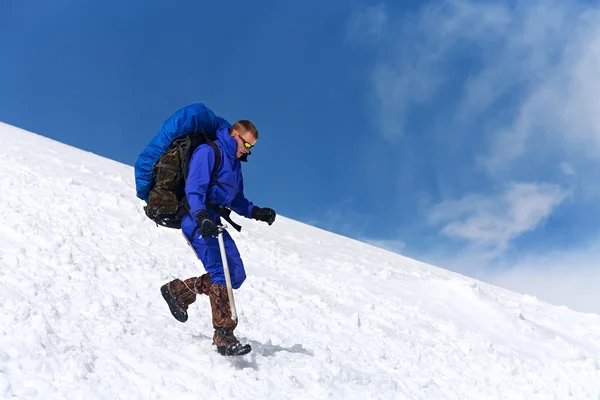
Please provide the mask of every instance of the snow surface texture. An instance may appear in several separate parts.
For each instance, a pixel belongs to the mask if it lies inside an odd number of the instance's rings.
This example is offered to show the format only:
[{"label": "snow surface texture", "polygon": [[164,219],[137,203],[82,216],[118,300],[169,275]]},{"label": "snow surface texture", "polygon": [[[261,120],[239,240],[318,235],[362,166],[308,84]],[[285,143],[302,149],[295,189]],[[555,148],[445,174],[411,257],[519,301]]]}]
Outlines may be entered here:
[{"label": "snow surface texture", "polygon": [[600,399],[600,317],[546,304],[526,295],[520,295],[281,217],[271,226],[237,217],[244,227],[242,233],[232,232],[245,261],[248,279],[236,295],[239,317],[238,338],[253,345],[253,353],[237,358],[221,357],[212,346],[212,331],[208,297],[199,297],[189,310],[190,318],[184,325],[173,318],[159,292],[160,286],[174,277],[185,278],[202,274],[204,269],[178,231],[157,227],[143,215],[142,203],[134,197],[133,168],[0,123],[0,239],[0,398],[77,399],[384,399]]}]

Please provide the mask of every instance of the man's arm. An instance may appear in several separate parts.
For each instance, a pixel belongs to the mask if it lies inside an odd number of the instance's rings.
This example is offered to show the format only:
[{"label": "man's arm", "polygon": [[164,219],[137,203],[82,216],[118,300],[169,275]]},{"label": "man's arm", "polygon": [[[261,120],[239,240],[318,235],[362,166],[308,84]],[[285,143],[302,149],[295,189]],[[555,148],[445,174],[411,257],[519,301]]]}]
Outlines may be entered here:
[{"label": "man's arm", "polygon": [[190,213],[195,216],[199,212],[206,209],[207,192],[209,185],[213,168],[214,168],[215,156],[213,149],[208,145],[200,145],[193,153],[190,159],[188,176],[186,182],[185,191],[188,203],[190,207]]},{"label": "man's arm", "polygon": [[251,213],[254,206],[252,202],[251,202],[245,198],[244,194],[243,175],[240,182],[240,189],[231,204],[231,209],[238,214],[242,216],[247,218],[251,218]]}]

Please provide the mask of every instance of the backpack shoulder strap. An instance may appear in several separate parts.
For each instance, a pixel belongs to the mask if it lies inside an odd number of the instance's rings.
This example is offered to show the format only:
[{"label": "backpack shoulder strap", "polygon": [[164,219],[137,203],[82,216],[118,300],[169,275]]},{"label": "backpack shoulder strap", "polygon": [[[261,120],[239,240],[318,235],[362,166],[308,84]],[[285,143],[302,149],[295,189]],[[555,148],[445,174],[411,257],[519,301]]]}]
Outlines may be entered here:
[{"label": "backpack shoulder strap", "polygon": [[214,151],[215,155],[215,160],[212,173],[211,176],[211,180],[215,181],[216,183],[218,168],[220,166],[221,160],[221,156],[219,148],[216,145],[213,141],[207,140],[207,142],[206,143],[212,147]]}]

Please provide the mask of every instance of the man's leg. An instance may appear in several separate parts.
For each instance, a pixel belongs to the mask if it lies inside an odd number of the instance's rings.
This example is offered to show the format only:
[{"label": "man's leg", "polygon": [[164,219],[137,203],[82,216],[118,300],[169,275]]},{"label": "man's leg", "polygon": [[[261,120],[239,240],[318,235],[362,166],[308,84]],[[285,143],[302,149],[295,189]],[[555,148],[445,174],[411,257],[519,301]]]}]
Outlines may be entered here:
[{"label": "man's leg", "polygon": [[187,310],[189,305],[193,304],[195,302],[197,294],[208,294],[211,283],[209,274],[201,275],[203,276],[190,278],[184,280],[176,279],[166,284],[161,287],[161,294],[167,303],[172,314],[179,322],[186,322],[188,318]]},{"label": "man's leg", "polygon": [[[161,293],[168,305],[171,313],[179,322],[186,322],[188,318],[187,310],[189,306],[195,302],[197,294],[204,294],[208,295],[211,284],[210,274],[207,273],[201,276],[189,278],[184,280],[175,279],[161,287]],[[204,244],[198,241],[192,245],[184,232],[184,237],[186,241],[198,255],[198,251],[203,251]]]},{"label": "man's leg", "polygon": [[[172,314],[179,322],[186,322],[188,318],[187,310],[189,306],[195,302],[197,294],[204,294],[209,295],[210,288],[213,282],[225,286],[224,270],[217,238],[203,238],[197,234],[190,243],[185,233],[184,237],[203,264],[207,273],[199,277],[194,277],[183,280],[175,279],[161,287],[161,294],[167,303]],[[238,288],[241,283],[245,279],[245,275],[239,254],[232,239],[228,233],[224,232],[224,241],[230,267],[230,273],[234,287]]]},{"label": "man's leg", "polygon": [[[221,355],[240,355],[248,353],[251,349],[250,345],[241,345],[233,333],[238,323],[232,318],[231,311],[218,239],[213,237],[207,239],[196,234],[189,243],[204,266],[207,273],[198,278],[189,278],[184,281],[177,279],[165,285],[161,289],[174,317],[184,323],[187,318],[187,306],[195,301],[196,295],[202,293],[208,295],[210,300],[213,326],[215,330],[213,337],[213,343]],[[223,231],[223,236],[226,254],[233,288],[237,289],[241,286],[246,277],[244,266],[235,243],[227,231]],[[169,302],[170,297],[164,293],[171,294],[171,290],[182,297],[181,301],[173,306],[175,295]]]},{"label": "man's leg", "polygon": [[[214,284],[226,285],[223,264],[219,246],[218,239],[213,237],[209,238],[196,237],[191,243],[191,245],[204,266],[205,270],[210,274],[210,281]],[[245,268],[239,252],[233,239],[227,231],[223,231],[223,238],[228,265],[233,289],[239,289],[246,278]]]},{"label": "man's leg", "polygon": [[[213,329],[214,327],[213,343],[217,348],[220,354],[225,355],[244,354],[251,350],[249,345],[242,346],[234,335],[234,331],[238,324],[232,317],[229,298],[227,290],[222,259],[217,238],[198,238],[191,243],[206,270],[210,274],[211,284],[208,294],[211,306]],[[227,231],[223,231],[223,237],[232,286],[235,289],[239,288],[246,277],[243,264],[235,243]]]}]

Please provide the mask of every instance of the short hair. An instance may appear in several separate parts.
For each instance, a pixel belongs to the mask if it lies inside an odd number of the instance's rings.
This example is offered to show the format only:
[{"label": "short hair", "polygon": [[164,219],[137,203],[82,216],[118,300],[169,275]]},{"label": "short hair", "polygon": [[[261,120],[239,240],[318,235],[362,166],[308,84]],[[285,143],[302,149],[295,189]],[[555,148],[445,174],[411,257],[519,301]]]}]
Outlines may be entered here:
[{"label": "short hair", "polygon": [[247,120],[238,120],[238,121],[234,123],[231,129],[231,133],[234,129],[236,130],[244,132],[248,132],[254,136],[254,138],[258,140],[259,134],[257,129],[253,123],[251,121]]}]

